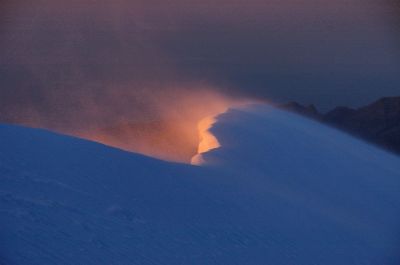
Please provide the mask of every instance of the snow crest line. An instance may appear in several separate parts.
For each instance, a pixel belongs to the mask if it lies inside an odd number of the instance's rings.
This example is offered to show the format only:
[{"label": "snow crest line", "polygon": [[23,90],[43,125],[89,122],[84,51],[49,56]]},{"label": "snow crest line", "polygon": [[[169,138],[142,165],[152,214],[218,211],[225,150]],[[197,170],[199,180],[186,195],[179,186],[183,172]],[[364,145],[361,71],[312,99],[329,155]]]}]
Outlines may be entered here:
[{"label": "snow crest line", "polygon": [[203,154],[212,150],[220,147],[221,146],[218,140],[210,131],[210,130],[216,122],[216,116],[208,116],[200,121],[198,124],[199,140],[199,142],[197,154],[192,157],[191,162],[192,165],[201,165],[205,163],[204,159],[202,154]]}]

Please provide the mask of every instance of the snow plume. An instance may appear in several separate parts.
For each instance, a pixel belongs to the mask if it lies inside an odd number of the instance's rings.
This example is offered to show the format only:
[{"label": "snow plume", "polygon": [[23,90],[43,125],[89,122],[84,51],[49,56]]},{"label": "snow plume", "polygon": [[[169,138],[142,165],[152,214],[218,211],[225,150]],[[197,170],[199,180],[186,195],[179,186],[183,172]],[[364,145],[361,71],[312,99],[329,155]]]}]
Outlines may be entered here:
[{"label": "snow plume", "polygon": [[170,87],[165,86],[153,87],[149,86],[130,90],[130,89],[113,88],[100,90],[102,93],[78,93],[72,102],[67,97],[63,103],[57,94],[50,104],[56,102],[55,112],[43,112],[33,104],[26,109],[28,115],[18,119],[17,123],[35,127],[44,128],[88,139],[129,151],[135,152],[170,161],[189,163],[192,157],[196,154],[199,143],[198,123],[205,117],[217,115],[238,102],[238,100],[222,95],[210,87],[203,84],[186,83]]},{"label": "snow plume", "polygon": [[[176,65],[175,58],[166,52],[159,39],[171,30],[174,23],[163,23],[168,20],[162,6],[149,10],[139,1],[79,1],[53,1],[41,0],[34,2],[17,2],[4,5],[0,31],[0,54],[2,58],[0,87],[1,91],[0,106],[0,122],[14,123],[44,128],[93,140],[127,150],[141,153],[163,159],[189,163],[191,158],[196,152],[199,141],[197,122],[205,117],[223,112],[234,100],[225,96],[220,93],[224,86],[205,79],[195,78]],[[159,10],[163,15],[156,16]]]},{"label": "snow plume", "polygon": [[[172,94],[158,93],[143,99],[151,117],[145,117],[136,121],[127,119],[120,120],[112,123],[108,126],[84,129],[73,132],[73,134],[109,145],[166,160],[188,163],[204,140],[198,132],[199,123],[201,125],[204,117],[213,116],[221,113],[225,111],[231,106],[238,104],[238,101],[219,94],[212,90],[199,88],[194,90],[174,89]],[[101,110],[107,113],[107,108]],[[132,113],[133,117],[138,113]]]}]

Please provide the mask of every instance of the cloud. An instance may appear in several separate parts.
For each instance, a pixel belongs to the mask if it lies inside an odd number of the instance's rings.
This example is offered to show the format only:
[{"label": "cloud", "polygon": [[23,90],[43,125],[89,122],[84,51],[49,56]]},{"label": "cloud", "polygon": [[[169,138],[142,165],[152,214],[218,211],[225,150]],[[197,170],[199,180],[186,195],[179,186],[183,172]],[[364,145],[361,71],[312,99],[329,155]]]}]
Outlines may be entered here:
[{"label": "cloud", "polygon": [[55,127],[74,127],[80,124],[97,123],[98,109],[107,109],[103,123],[113,120],[126,119],[125,106],[130,105],[130,119],[158,115],[150,103],[155,99],[179,93],[177,89],[184,91],[207,87],[232,96],[247,96],[280,100],[298,100],[316,103],[325,108],[338,104],[358,104],[378,96],[398,93],[400,81],[398,77],[399,61],[394,55],[399,50],[389,30],[392,26],[384,17],[388,3],[376,0],[331,1],[313,0],[261,1],[257,0],[247,1],[242,0],[192,1],[174,0],[168,1],[86,0],[63,1],[59,0],[19,1],[2,1],[0,32],[0,56],[2,60],[0,67],[0,117],[3,121],[37,123]]}]

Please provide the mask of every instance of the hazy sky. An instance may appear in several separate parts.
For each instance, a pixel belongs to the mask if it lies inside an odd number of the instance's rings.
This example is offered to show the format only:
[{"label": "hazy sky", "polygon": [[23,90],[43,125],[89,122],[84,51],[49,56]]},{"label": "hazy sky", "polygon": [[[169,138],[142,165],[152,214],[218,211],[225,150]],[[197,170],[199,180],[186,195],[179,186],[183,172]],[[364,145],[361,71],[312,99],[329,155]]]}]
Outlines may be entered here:
[{"label": "hazy sky", "polygon": [[305,103],[314,103],[324,111],[337,105],[361,105],[383,96],[400,95],[400,66],[399,7],[397,1],[385,0],[211,0],[192,1],[182,0],[136,0],[6,0],[0,3],[0,118],[7,120],[25,120],[35,115],[67,122],[71,117],[97,115],[100,108],[116,116],[126,114],[127,105],[130,113],[152,113],[153,102],[161,98],[173,98],[182,91],[204,88],[221,91],[232,96],[250,96],[281,101],[296,100]]}]

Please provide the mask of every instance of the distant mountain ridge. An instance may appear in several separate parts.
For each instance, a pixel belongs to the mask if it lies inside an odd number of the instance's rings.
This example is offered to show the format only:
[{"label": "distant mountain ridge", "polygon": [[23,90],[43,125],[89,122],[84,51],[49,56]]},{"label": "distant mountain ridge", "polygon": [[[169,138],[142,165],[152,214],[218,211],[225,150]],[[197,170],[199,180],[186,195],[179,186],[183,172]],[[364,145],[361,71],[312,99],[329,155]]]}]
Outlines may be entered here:
[{"label": "distant mountain ridge", "polygon": [[334,109],[324,114],[319,112],[314,105],[305,106],[295,102],[290,102],[279,107],[317,120],[343,130],[398,154],[400,154],[400,96],[398,97],[385,97],[363,107],[357,109],[341,106]]}]

